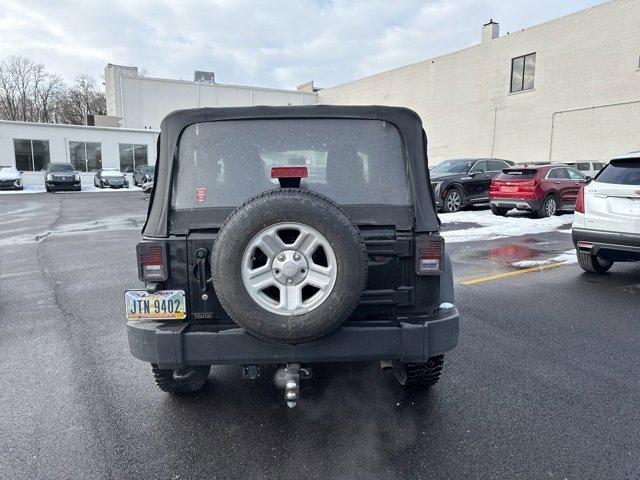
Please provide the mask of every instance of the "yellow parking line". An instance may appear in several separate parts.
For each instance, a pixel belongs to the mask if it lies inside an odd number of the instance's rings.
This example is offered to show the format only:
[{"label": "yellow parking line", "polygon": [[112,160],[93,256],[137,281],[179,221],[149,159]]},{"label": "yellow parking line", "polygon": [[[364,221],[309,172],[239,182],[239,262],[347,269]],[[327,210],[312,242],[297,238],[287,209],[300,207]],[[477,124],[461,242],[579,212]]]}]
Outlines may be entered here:
[{"label": "yellow parking line", "polygon": [[490,281],[537,271],[540,271],[565,265],[567,264],[563,262],[556,262],[552,263],[546,264],[541,265],[507,272],[491,275],[483,276],[459,282],[464,285],[471,285]]}]

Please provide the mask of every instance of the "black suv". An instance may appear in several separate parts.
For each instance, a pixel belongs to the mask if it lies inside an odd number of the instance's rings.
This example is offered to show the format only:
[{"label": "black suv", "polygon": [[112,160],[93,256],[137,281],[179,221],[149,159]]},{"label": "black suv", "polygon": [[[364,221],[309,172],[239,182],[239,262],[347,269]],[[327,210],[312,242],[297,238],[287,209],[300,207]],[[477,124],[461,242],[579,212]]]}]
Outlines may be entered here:
[{"label": "black suv", "polygon": [[279,373],[289,407],[296,404],[300,379],[310,376],[309,362],[380,361],[381,366],[392,368],[403,387],[426,387],[438,382],[446,353],[458,342],[458,312],[454,305],[452,273],[432,198],[426,159],[426,138],[419,117],[409,109],[388,107],[324,106],[205,108],[172,112],[162,122],[155,183],[142,240],[137,246],[138,274],[147,287],[125,292],[128,339],[132,355],[151,364],[157,385],[164,391],[178,393],[197,391],[206,383],[211,365],[242,365],[245,377],[255,378],[264,364],[283,365]]},{"label": "black suv", "polygon": [[473,158],[471,159],[457,159],[445,161],[437,165],[430,171],[432,188],[435,195],[436,206],[444,212],[457,212],[464,206],[480,203],[488,203],[491,180],[504,169],[514,165],[513,161],[490,158]]},{"label": "black suv", "polygon": [[45,190],[48,192],[52,192],[58,190],[68,190],[81,191],[81,179],[79,174],[71,163],[50,163],[44,173],[44,178]]}]

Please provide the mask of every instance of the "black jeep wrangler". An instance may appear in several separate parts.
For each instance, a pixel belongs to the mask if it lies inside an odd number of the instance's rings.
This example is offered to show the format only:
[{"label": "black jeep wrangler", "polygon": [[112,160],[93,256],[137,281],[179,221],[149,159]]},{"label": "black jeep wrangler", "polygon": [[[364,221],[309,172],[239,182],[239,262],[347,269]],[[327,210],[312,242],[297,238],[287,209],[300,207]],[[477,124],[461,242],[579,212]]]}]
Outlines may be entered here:
[{"label": "black jeep wrangler", "polygon": [[454,305],[452,269],[441,237],[427,168],[426,139],[419,116],[409,109],[377,106],[315,106],[293,107],[202,108],[172,112],[162,122],[154,187],[142,240],[137,246],[138,273],[147,288],[125,292],[128,340],[133,356],[150,363],[159,388],[174,393],[195,392],[205,384],[212,365],[242,365],[245,377],[256,378],[263,364],[283,365],[279,372],[289,407],[296,404],[300,379],[310,376],[309,363],[320,362],[380,361],[381,366],[392,368],[401,384],[406,387],[431,386],[439,380],[445,353],[456,346],[458,339],[458,312]]}]

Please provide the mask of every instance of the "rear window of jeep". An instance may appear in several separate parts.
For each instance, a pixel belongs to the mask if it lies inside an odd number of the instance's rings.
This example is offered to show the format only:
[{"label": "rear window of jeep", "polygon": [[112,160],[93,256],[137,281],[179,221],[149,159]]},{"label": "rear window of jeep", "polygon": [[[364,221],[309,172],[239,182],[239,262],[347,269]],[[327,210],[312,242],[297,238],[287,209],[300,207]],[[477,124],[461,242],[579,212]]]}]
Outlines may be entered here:
[{"label": "rear window of jeep", "polygon": [[252,196],[269,189],[279,188],[279,180],[271,178],[271,168],[284,166],[306,166],[309,178],[302,179],[300,187],[318,192],[343,205],[377,204],[394,205],[412,205],[411,201],[404,146],[398,129],[390,123],[377,120],[339,119],[257,119],[197,123],[187,127],[181,135],[177,164],[173,175],[172,206],[177,210],[207,207],[231,207],[239,205]]}]

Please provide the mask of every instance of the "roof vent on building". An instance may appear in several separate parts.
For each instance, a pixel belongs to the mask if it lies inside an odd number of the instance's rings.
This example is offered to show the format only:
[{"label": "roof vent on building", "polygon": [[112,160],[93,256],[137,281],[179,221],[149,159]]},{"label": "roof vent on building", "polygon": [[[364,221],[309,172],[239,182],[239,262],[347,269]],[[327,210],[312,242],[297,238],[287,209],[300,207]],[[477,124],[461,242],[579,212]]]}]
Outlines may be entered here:
[{"label": "roof vent on building", "polygon": [[215,73],[213,72],[201,71],[195,71],[194,74],[194,82],[199,83],[207,83],[211,84],[215,83]]},{"label": "roof vent on building", "polygon": [[491,18],[488,23],[484,24],[482,30],[481,43],[484,43],[499,37],[499,23],[493,21]]}]

